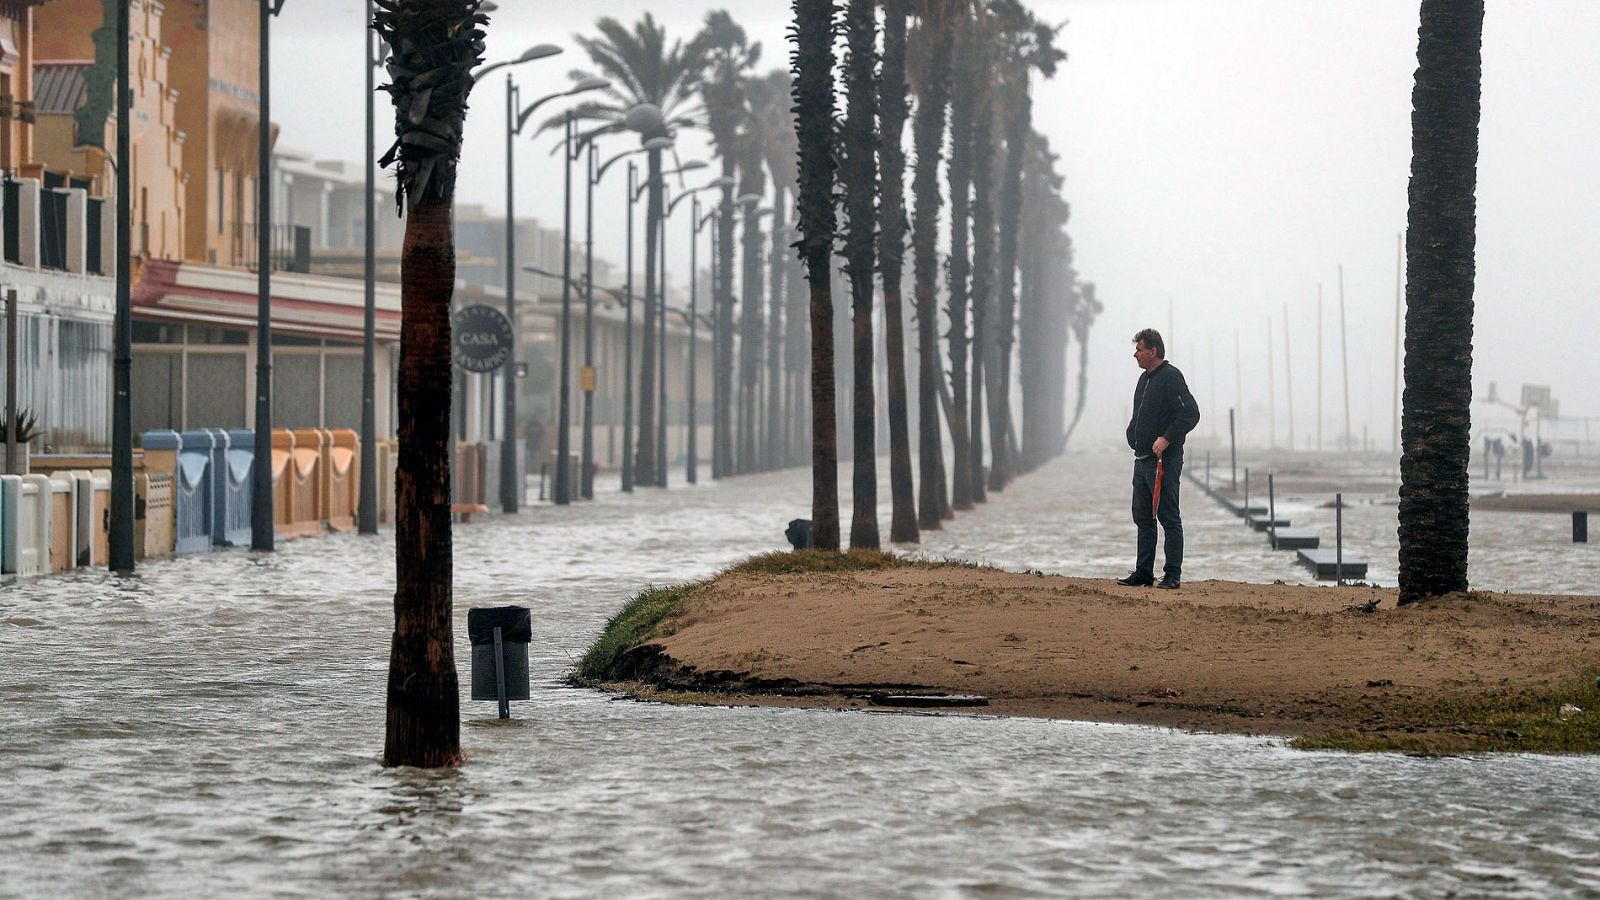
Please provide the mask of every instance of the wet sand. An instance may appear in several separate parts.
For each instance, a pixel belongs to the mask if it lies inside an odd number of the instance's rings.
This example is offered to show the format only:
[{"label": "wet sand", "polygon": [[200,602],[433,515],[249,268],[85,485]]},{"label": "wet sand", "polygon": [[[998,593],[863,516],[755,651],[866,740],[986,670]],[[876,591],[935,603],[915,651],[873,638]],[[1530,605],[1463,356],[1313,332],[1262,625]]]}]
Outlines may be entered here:
[{"label": "wet sand", "polygon": [[[959,567],[897,568],[826,573],[726,573],[691,590],[678,611],[633,653],[648,674],[640,686],[655,696],[774,705],[871,707],[878,693],[982,694],[990,703],[974,712],[1160,725],[1194,730],[1289,735],[1361,730],[1472,732],[1480,725],[1395,717],[1395,709],[1426,708],[1525,692],[1540,693],[1600,671],[1600,597],[1469,594],[1398,608],[1394,589],[1200,581],[1174,591],[1116,586],[1113,582]],[[1376,601],[1373,612],[1351,609]]]}]

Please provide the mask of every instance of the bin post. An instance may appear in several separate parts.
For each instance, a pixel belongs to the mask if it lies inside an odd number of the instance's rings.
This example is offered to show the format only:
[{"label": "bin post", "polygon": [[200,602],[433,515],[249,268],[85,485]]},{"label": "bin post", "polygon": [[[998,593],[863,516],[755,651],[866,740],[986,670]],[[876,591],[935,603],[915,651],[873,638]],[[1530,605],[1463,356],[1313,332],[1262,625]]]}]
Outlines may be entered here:
[{"label": "bin post", "polygon": [[493,628],[494,657],[499,718],[503,720],[509,719],[509,703],[507,697],[505,678],[505,665],[502,635],[502,628],[498,625]]},{"label": "bin post", "polygon": [[1588,514],[1586,510],[1576,510],[1572,512],[1572,539],[1574,543],[1587,543],[1587,516]]}]

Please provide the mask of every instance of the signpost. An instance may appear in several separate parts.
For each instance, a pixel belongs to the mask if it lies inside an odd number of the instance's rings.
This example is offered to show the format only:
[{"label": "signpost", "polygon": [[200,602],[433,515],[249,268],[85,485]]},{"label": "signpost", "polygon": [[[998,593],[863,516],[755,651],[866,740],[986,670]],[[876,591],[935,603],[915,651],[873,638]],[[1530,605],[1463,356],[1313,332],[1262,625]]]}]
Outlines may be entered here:
[{"label": "signpost", "polygon": [[466,371],[476,373],[492,372],[504,365],[511,357],[513,346],[513,333],[509,320],[501,311],[487,305],[475,305],[462,308],[454,314],[452,322],[454,364]]}]

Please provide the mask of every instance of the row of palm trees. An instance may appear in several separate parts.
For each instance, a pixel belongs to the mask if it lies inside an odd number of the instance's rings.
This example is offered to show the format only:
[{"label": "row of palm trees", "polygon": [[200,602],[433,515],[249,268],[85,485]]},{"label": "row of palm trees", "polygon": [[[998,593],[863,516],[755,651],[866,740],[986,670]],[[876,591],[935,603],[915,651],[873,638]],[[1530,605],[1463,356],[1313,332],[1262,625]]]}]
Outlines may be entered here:
[{"label": "row of palm trees", "polygon": [[[1040,23],[1016,0],[896,0],[852,5],[848,61],[858,89],[849,104],[857,131],[830,129],[825,141],[841,166],[850,236],[831,237],[824,268],[831,282],[836,252],[856,301],[826,319],[811,322],[791,212],[802,174],[790,98],[798,87],[785,69],[761,72],[762,49],[725,10],[711,11],[693,37],[674,41],[649,13],[630,26],[608,17],[597,21],[596,35],[577,37],[593,65],[573,78],[606,77],[612,84],[603,97],[577,107],[577,118],[616,122],[641,103],[662,109],[661,126],[641,140],[698,127],[708,131],[724,182],[713,236],[713,476],[720,477],[775,469],[809,460],[816,341],[853,340],[856,358],[833,374],[853,403],[837,410],[836,429],[859,461],[854,482],[858,509],[876,501],[872,464],[880,420],[890,432],[893,541],[909,541],[1060,450],[1061,378],[1023,382],[1024,447],[1011,420],[1013,338],[1019,326],[1049,352],[1063,353],[1072,320],[1096,308],[1084,302],[1070,259],[1059,176],[1026,167],[1044,142],[1031,128],[1030,77],[1053,74],[1063,55],[1054,45],[1057,29]],[[659,328],[656,239],[662,200],[662,149],[650,152],[647,180],[645,319],[636,464],[638,484],[650,484],[659,459],[653,328]],[[902,261],[905,233],[904,154],[900,141],[913,97],[916,103],[912,233],[921,501],[911,495],[908,395],[903,369]],[[953,199],[950,246],[938,248],[940,193],[947,188]],[[851,543],[876,547],[877,531],[863,512]],[[887,376],[887,407],[880,416],[872,388],[876,376]],[[1067,265],[1034,274],[1026,265],[1029,255]],[[874,358],[873,321],[884,325],[883,355]],[[954,470],[948,473],[943,451],[946,427],[954,449]],[[951,156],[941,185],[942,154],[948,142]],[[991,465],[985,483],[985,427]],[[879,274],[884,304],[874,306]],[[1034,209],[1054,203],[1055,218]],[[1064,356],[1048,371],[1064,374]]]},{"label": "row of palm trees", "polygon": [[[847,423],[854,461],[850,546],[877,547],[872,311],[881,289],[890,459],[891,542],[910,542],[1062,451],[1066,441],[1066,346],[1070,335],[1083,338],[1101,307],[1073,268],[1062,183],[1046,140],[1031,127],[1034,77],[1052,77],[1065,56],[1055,43],[1060,29],[1043,22],[1017,0],[797,0],[794,5],[794,100],[801,172],[814,171],[818,196],[808,198],[804,173],[800,195],[802,246],[842,242],[851,311],[849,329],[818,330],[816,323],[835,320],[829,258],[806,257],[812,287],[813,369],[832,357],[835,335],[852,342],[854,365],[838,370],[849,382],[852,410],[838,422]],[[813,417],[814,537],[819,547],[838,547],[837,506],[822,483],[835,463],[831,424],[818,408]],[[910,311],[916,334],[917,475],[913,480],[904,335],[905,254],[910,244]],[[841,190],[846,229],[836,237],[831,219],[805,216],[807,202],[832,204],[835,190]],[[846,50],[840,75],[846,107],[843,121],[834,129],[835,34],[843,32]],[[813,377],[813,404],[833,401],[833,379]],[[904,132],[910,121],[913,174],[907,215]],[[1013,372],[1020,364],[1020,397],[1014,405]],[[950,197],[950,219],[942,222],[943,197]],[[948,245],[938,245],[947,223]],[[823,171],[837,159],[839,172]]]}]

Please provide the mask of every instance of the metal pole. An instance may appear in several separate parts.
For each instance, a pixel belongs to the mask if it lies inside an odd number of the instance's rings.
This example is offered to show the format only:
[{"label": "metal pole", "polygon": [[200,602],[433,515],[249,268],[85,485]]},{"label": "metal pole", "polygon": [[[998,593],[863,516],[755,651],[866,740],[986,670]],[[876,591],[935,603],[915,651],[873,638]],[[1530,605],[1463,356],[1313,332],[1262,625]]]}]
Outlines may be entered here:
[{"label": "metal pole", "polygon": [[632,493],[634,488],[633,429],[633,349],[635,300],[633,286],[634,197],[636,191],[637,167],[631,160],[628,164],[627,198],[625,307],[623,429],[622,436],[622,491]]},{"label": "metal pole", "polygon": [[[110,503],[109,568],[116,572],[131,572],[135,569],[134,500],[131,405],[131,269],[131,127],[130,16],[128,0],[122,0],[118,4],[117,203],[116,307],[114,330],[114,373],[112,481]],[[10,295],[8,365],[15,367],[16,354],[16,303],[14,290]],[[14,371],[8,387],[12,427],[18,427]],[[14,430],[10,450],[14,454],[16,434]]]},{"label": "metal pole", "polygon": [[[5,292],[6,342],[5,400],[7,426],[5,468],[5,474],[21,474],[17,460],[18,452],[17,444],[20,434],[17,391],[18,373],[18,297],[15,289],[9,289]],[[119,292],[118,327],[123,308],[120,304],[122,296]],[[120,407],[114,411],[114,418],[120,411]],[[122,266],[117,270],[120,277]]]},{"label": "metal pole", "polygon": [[[586,161],[586,243],[585,282],[584,366],[592,379],[594,359],[593,247],[593,195],[597,164],[595,143],[591,140],[588,145],[588,155]],[[581,453],[580,494],[583,499],[594,499],[593,473],[594,463],[594,385],[587,381],[583,386],[583,427]]]},{"label": "metal pole", "polygon": [[656,336],[657,340],[657,386],[658,390],[657,415],[656,463],[657,475],[655,485],[663,488],[667,488],[668,458],[666,445],[667,423],[666,404],[667,400],[665,340],[666,312],[668,293],[666,279],[666,230],[665,209],[667,199],[663,187],[662,208],[662,217],[658,224],[659,295],[656,314],[657,318]]},{"label": "metal pole", "polygon": [[1288,429],[1289,450],[1292,452],[1295,448],[1294,418],[1293,407],[1291,355],[1287,304],[1283,304],[1283,326],[1285,378],[1286,406]]},{"label": "metal pole", "polygon": [[1336,493],[1336,559],[1335,568],[1336,582],[1342,586],[1343,561],[1342,550],[1342,493]]},{"label": "metal pole", "polygon": [[501,626],[494,626],[493,632],[498,708],[499,719],[509,719],[509,707],[505,675],[505,663],[503,655],[503,635]]},{"label": "metal pole", "polygon": [[[358,513],[358,531],[363,534],[376,534],[378,530],[375,369],[376,235],[374,143],[375,139],[375,95],[374,72],[377,61],[374,44],[376,37],[370,28],[363,28],[366,33],[366,124],[364,155],[366,177],[364,203],[365,230],[364,239],[364,292],[361,453]],[[372,0],[366,0],[366,23],[370,24],[373,18]]]},{"label": "metal pole", "polygon": [[1276,535],[1275,494],[1274,475],[1270,472],[1268,476],[1269,504],[1268,512],[1269,516],[1268,526],[1269,530],[1269,542],[1272,549],[1277,550]]},{"label": "metal pole", "polygon": [[1345,309],[1342,264],[1338,267],[1339,277],[1339,294],[1341,337],[1341,349],[1343,373],[1344,399],[1344,430],[1343,441],[1346,452],[1350,450],[1353,436],[1350,418],[1349,372],[1348,363],[1347,323]]},{"label": "metal pole", "polygon": [[501,431],[500,490],[503,513],[514,513],[518,511],[524,490],[524,484],[517,453],[516,385],[515,381],[517,332],[516,317],[516,251],[514,207],[514,138],[517,130],[516,117],[521,95],[508,73],[506,97],[507,132],[506,137],[506,315],[512,331],[511,353],[502,369],[505,387],[504,408],[505,424]]},{"label": "metal pole", "polygon": [[1316,402],[1316,450],[1320,454],[1323,449],[1323,307],[1322,286],[1319,281],[1317,291],[1317,312],[1316,389],[1317,393]]},{"label": "metal pole", "polygon": [[1237,490],[1238,486],[1237,471],[1235,422],[1235,411],[1230,408],[1229,413],[1230,459],[1230,490]]},{"label": "metal pole", "polygon": [[272,448],[272,409],[271,405],[272,345],[270,304],[271,292],[271,243],[270,76],[270,0],[259,0],[259,92],[257,226],[258,310],[256,355],[255,458],[252,493],[252,550],[271,552],[274,548],[273,508],[271,460]]},{"label": "metal pole", "polygon": [[571,295],[571,206],[572,156],[570,151],[573,126],[573,118],[570,109],[565,116],[565,133],[563,146],[564,176],[563,276],[559,344],[558,450],[556,466],[554,501],[557,505],[565,505],[571,502],[571,490],[568,460],[570,449],[569,423],[570,363],[569,343]]},{"label": "metal pole", "polygon": [[697,300],[697,255],[700,203],[696,196],[691,200],[690,237],[689,347],[688,352],[686,437],[686,483],[697,484],[696,398]]}]

